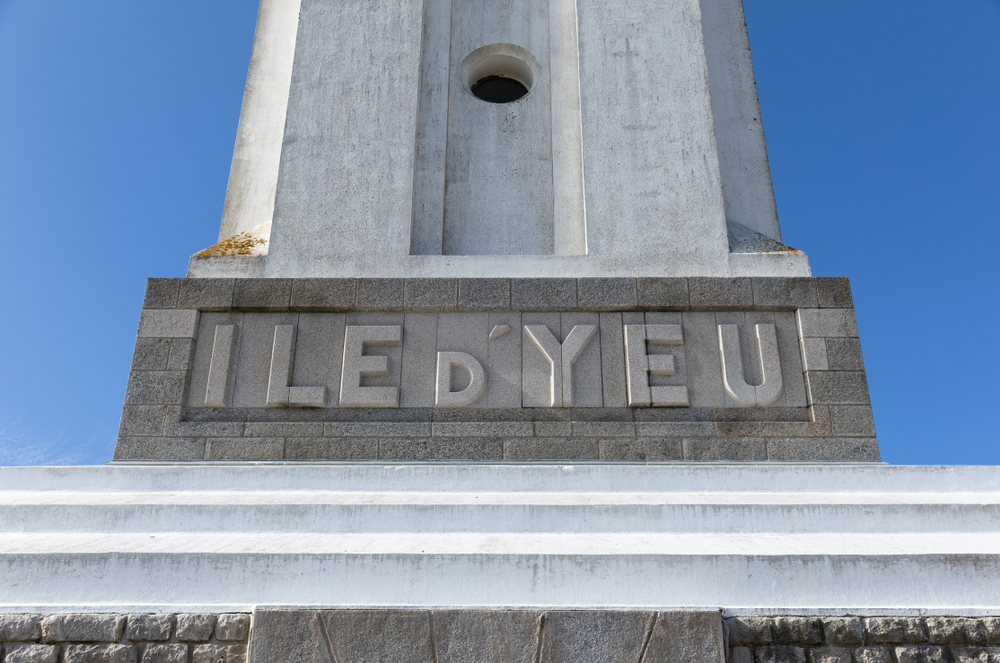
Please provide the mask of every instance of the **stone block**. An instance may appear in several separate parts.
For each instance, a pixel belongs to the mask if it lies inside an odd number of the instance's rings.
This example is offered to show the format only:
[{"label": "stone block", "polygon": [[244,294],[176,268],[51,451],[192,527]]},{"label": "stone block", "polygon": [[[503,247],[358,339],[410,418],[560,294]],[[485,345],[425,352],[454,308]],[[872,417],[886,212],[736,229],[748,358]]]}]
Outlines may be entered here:
[{"label": "stone block", "polygon": [[173,615],[167,614],[130,614],[127,619],[126,633],[125,637],[131,641],[149,641],[162,642],[170,639],[173,622]]},{"label": "stone block", "polygon": [[176,308],[180,283],[184,279],[172,278],[148,278],[143,303],[143,309],[171,309]]},{"label": "stone block", "polygon": [[988,634],[989,644],[994,645],[1000,645],[1000,616],[992,616],[988,617],[983,617],[981,620]]},{"label": "stone block", "polygon": [[[250,412],[263,411],[244,408],[181,408],[177,406],[168,406],[168,417],[175,413],[178,422],[245,422]],[[277,410],[266,410],[268,412],[273,413]]]},{"label": "stone block", "polygon": [[751,279],[747,277],[731,278],[705,277],[693,277],[689,279],[690,299],[690,309],[695,310],[747,310],[753,308],[753,292]]},{"label": "stone block", "polygon": [[725,625],[730,645],[763,645],[772,643],[772,637],[770,625],[771,620],[765,617],[743,616],[725,618]]},{"label": "stone block", "polygon": [[845,461],[862,462],[879,462],[880,456],[876,438],[776,438],[767,440],[768,461],[808,461],[831,462]]},{"label": "stone block", "polygon": [[196,309],[203,311],[225,311],[230,309],[233,305],[235,286],[236,280],[228,278],[189,278],[181,281],[177,308]]},{"label": "stone block", "polygon": [[370,421],[366,422],[326,422],[323,435],[333,437],[429,437],[432,433],[432,424],[428,422],[399,422]]},{"label": "stone block", "polygon": [[395,310],[403,309],[404,284],[403,279],[383,278],[361,278],[357,280],[356,309],[361,310],[374,311]]},{"label": "stone block", "polygon": [[236,280],[233,298],[233,307],[239,309],[250,311],[270,311],[277,312],[289,310],[291,297],[292,279],[276,278],[242,278]]},{"label": "stone block", "polygon": [[883,646],[869,646],[865,647],[855,647],[853,651],[855,663],[893,663],[892,655],[888,648]]},{"label": "stone block", "polygon": [[953,663],[1000,663],[1000,647],[981,647],[951,646],[950,648]]},{"label": "stone block", "polygon": [[772,620],[771,626],[774,642],[788,644],[817,645],[822,643],[822,629],[818,619],[810,617],[777,617]]},{"label": "stone block", "polygon": [[522,347],[521,314],[517,312],[493,312],[488,314],[487,326],[491,334],[495,328],[508,326],[511,330],[487,340],[488,363],[487,368],[488,381],[487,388],[487,405],[491,408],[520,408],[522,401]]},{"label": "stone block", "polygon": [[298,324],[300,314],[292,313],[263,313],[265,314],[246,315],[242,326],[239,330],[239,342],[237,354],[232,363],[239,368],[234,373],[231,394],[231,407],[258,407],[262,408],[266,406],[272,359],[274,352],[277,328]]},{"label": "stone block", "polygon": [[121,437],[127,437],[160,436],[164,435],[164,422],[167,406],[155,405],[127,405],[124,406],[118,434]]},{"label": "stone block", "polygon": [[219,461],[252,460],[275,460],[284,458],[284,438],[210,438],[206,440],[205,460]]},{"label": "stone block", "polygon": [[313,422],[246,422],[244,436],[257,438],[298,437],[319,437],[324,435],[324,423],[319,421]]},{"label": "stone block", "polygon": [[507,408],[440,408],[432,410],[434,423],[447,422],[494,422],[533,421],[537,419],[547,421],[568,421],[567,417],[546,418],[538,413],[559,412],[565,414],[572,410],[557,408],[546,410],[515,409]]},{"label": "stone block", "polygon": [[854,307],[849,279],[845,277],[822,277],[815,278],[817,290],[819,306],[822,308],[852,308]]},{"label": "stone block", "polygon": [[832,405],[828,408],[830,415],[832,434],[839,437],[853,436],[866,437],[875,437],[875,430],[871,406]]},{"label": "stone block", "polygon": [[450,437],[528,437],[534,435],[534,427],[532,422],[525,421],[523,422],[434,422],[433,427],[433,436]]},{"label": "stone block", "polygon": [[141,311],[138,333],[138,338],[197,338],[199,315],[198,310],[175,309],[173,310],[145,310]]},{"label": "stone block", "polygon": [[419,407],[429,408],[434,406],[436,381],[437,353],[438,315],[433,313],[405,313],[403,326],[404,330],[400,372],[400,408]]},{"label": "stone block", "polygon": [[116,642],[121,639],[126,620],[125,616],[112,614],[58,614],[44,617],[41,622],[42,641],[47,643],[64,642]]},{"label": "stone block", "polygon": [[689,280],[685,278],[637,278],[636,282],[637,294],[637,307],[644,310],[687,310],[690,306]]},{"label": "stone block", "polygon": [[826,618],[822,620],[822,625],[826,643],[832,645],[860,645],[864,644],[864,625],[860,618]]},{"label": "stone block", "polygon": [[852,655],[850,647],[813,647],[808,650],[809,656],[809,663],[852,663]]},{"label": "stone block", "polygon": [[827,352],[826,339],[822,338],[805,338],[801,340],[801,347],[804,364],[804,370],[809,371],[825,371],[829,370],[829,364]]},{"label": "stone block", "polygon": [[818,372],[809,371],[806,375],[807,384],[811,398],[811,403],[817,404],[840,405],[870,405],[870,400],[866,376],[864,372],[852,372],[840,371]]},{"label": "stone block", "polygon": [[800,308],[796,312],[800,338],[832,337],[847,338],[858,338],[858,331],[853,309],[812,309]]},{"label": "stone block", "polygon": [[158,371],[156,372],[135,372],[130,374],[125,395],[125,404],[130,405],[155,404],[180,405],[183,401],[186,373],[178,371]]},{"label": "stone block", "polygon": [[623,328],[622,317],[621,313],[601,313],[599,317],[600,330],[601,368],[603,395],[603,403],[605,407],[623,407],[627,406],[625,362]]},{"label": "stone block", "polygon": [[240,642],[245,641],[249,633],[250,619],[250,615],[243,613],[225,613],[219,615],[215,628],[215,638],[222,642]]},{"label": "stone block", "polygon": [[58,663],[60,646],[52,645],[8,645],[4,646],[5,652],[4,663]]},{"label": "stone block", "polygon": [[661,462],[683,460],[683,446],[681,438],[652,438],[622,438],[600,439],[599,444],[600,460],[607,461]]},{"label": "stone block", "polygon": [[600,314],[593,312],[572,312],[560,314],[561,357],[563,394],[562,398],[565,407],[584,408],[600,408],[604,407],[601,345],[600,332]]},{"label": "stone block", "polygon": [[428,624],[433,642],[436,663],[462,663],[474,661],[478,663],[531,663],[535,660],[536,640],[539,619],[536,613],[522,611],[456,610],[452,611],[436,611],[429,614]]},{"label": "stone block", "polygon": [[206,642],[210,640],[217,620],[217,616],[213,614],[193,613],[183,613],[176,616],[176,640],[184,642]]},{"label": "stone block", "polygon": [[572,423],[569,421],[536,421],[534,424],[534,435],[538,437],[568,437],[572,435]]},{"label": "stone block", "polygon": [[806,651],[803,647],[787,645],[767,645],[755,647],[755,663],[807,663],[806,655]]},{"label": "stone block", "polygon": [[285,438],[265,438],[208,438],[205,443],[205,460],[277,460],[283,458],[285,454]]},{"label": "stone block", "polygon": [[458,279],[446,278],[409,278],[404,280],[404,309],[412,311],[453,311],[458,309]]},{"label": "stone block", "polygon": [[561,311],[574,310],[577,306],[577,283],[575,279],[550,278],[513,278],[511,282],[511,309],[516,310]]},{"label": "stone block", "polygon": [[767,450],[764,438],[746,438],[740,439],[718,438],[685,438],[683,442],[684,448],[684,460],[691,461],[767,461]]},{"label": "stone block", "polygon": [[719,348],[716,314],[712,312],[686,312],[682,314],[685,343],[685,358],[688,381],[688,390],[690,405],[695,408],[720,407],[726,405]]},{"label": "stone block", "polygon": [[242,422],[222,421],[171,421],[167,419],[164,428],[164,435],[174,437],[202,438],[207,437],[243,437],[246,425]]},{"label": "stone block", "polygon": [[715,425],[711,422],[636,422],[636,435],[642,437],[709,437],[715,435]]},{"label": "stone block", "polygon": [[455,460],[494,461],[503,459],[503,441],[499,438],[379,438],[379,460],[415,461],[430,460]]},{"label": "stone block", "polygon": [[636,279],[632,278],[579,278],[577,282],[578,307],[583,310],[590,311],[617,311],[635,309],[637,305]]},{"label": "stone block", "polygon": [[41,636],[41,629],[40,625],[42,617],[38,615],[26,614],[0,614],[0,643],[7,642],[24,642],[38,640]]},{"label": "stone block", "polygon": [[865,629],[868,642],[880,644],[884,643],[895,644],[922,643],[928,641],[928,634],[922,619],[911,617],[872,617],[864,619]]},{"label": "stone block", "polygon": [[909,646],[899,646],[894,648],[895,656],[897,663],[949,663],[948,653],[945,647],[928,645],[911,645]]},{"label": "stone block", "polygon": [[354,308],[357,286],[357,279],[351,278],[300,278],[293,280],[291,291],[290,306],[292,310],[324,312],[331,311],[346,311]]},{"label": "stone block", "polygon": [[343,437],[339,438],[290,438],[285,441],[285,459],[292,460],[375,460],[379,458],[378,445],[378,438],[364,437]]},{"label": "stone block", "polygon": [[[431,408],[403,408],[397,409],[375,408],[332,408],[325,412],[326,420],[332,422],[429,422],[437,418],[441,411],[436,412]],[[461,412],[457,408],[454,413]],[[477,409],[477,413],[483,411]]]},{"label": "stone block", "polygon": [[743,646],[730,647],[729,663],[753,663],[753,650],[751,647]]},{"label": "stone block", "polygon": [[[337,610],[313,614],[323,621],[323,630],[316,634],[325,641],[323,634],[329,635],[329,646],[335,653],[338,662],[379,662],[406,661],[410,663],[431,663],[435,660],[432,643],[430,614],[426,611],[406,610]],[[306,663],[328,659],[314,659],[296,652],[296,657],[289,659]],[[254,661],[277,661],[282,660],[274,655],[258,658],[255,651]],[[325,650],[320,654],[329,656]]]},{"label": "stone block", "polygon": [[[662,627],[657,630],[655,614],[649,612],[617,611],[559,611],[546,613],[539,625],[539,663],[581,663],[623,661],[645,661],[649,663],[671,662],[684,663],[686,657],[667,657],[664,649],[671,648],[670,636],[677,633],[665,633]],[[706,660],[712,660],[711,656],[705,656]]]},{"label": "stone block", "polygon": [[828,358],[829,370],[836,371],[864,371],[864,364],[859,338],[826,338],[826,352]]},{"label": "stone block", "polygon": [[683,440],[679,438],[638,438],[638,441],[644,450],[645,458],[640,460],[651,462],[680,461],[684,460],[683,453]]},{"label": "stone block", "polygon": [[984,623],[980,619],[955,617],[926,617],[925,622],[929,636],[929,643],[937,645],[985,645],[989,643],[989,634]]},{"label": "stone block", "polygon": [[546,312],[530,312],[522,314],[521,343],[522,354],[521,363],[522,392],[521,397],[522,406],[526,408],[544,408],[561,407],[562,391],[561,352],[558,339],[561,338],[561,317],[558,313]]},{"label": "stone block", "polygon": [[605,421],[603,422],[583,421],[576,421],[572,423],[573,437],[635,437],[636,433],[635,423],[629,422]]},{"label": "stone block", "polygon": [[246,652],[248,648],[244,645],[230,645],[222,646],[209,644],[207,645],[195,645],[192,650],[192,663],[246,663],[247,657]]},{"label": "stone block", "polygon": [[192,461],[204,460],[205,446],[205,440],[196,438],[140,437],[138,438],[119,438],[115,448],[113,459],[117,461],[140,460]]},{"label": "stone block", "polygon": [[778,277],[752,277],[753,302],[755,307],[764,308],[818,308],[818,296],[815,279],[803,277],[794,278]]},{"label": "stone block", "polygon": [[586,438],[582,439],[566,438],[513,438],[504,441],[503,460],[600,460],[599,438]]},{"label": "stone block", "polygon": [[171,340],[163,338],[137,338],[134,350],[131,371],[159,371],[166,370],[169,357],[169,352]]},{"label": "stone block", "polygon": [[459,280],[458,289],[458,310],[463,311],[498,312],[510,310],[510,296],[511,292],[510,279],[492,278],[464,278]]},{"label": "stone block", "polygon": [[[803,408],[771,407],[755,407],[751,408],[731,407],[733,408],[689,409],[693,413],[698,413],[697,417],[690,419],[696,421],[735,422],[810,422],[815,420],[811,409]],[[821,416],[824,420],[828,420],[828,413]]]},{"label": "stone block", "polygon": [[128,645],[110,644],[108,645],[68,645],[65,649],[64,663],[137,663],[137,647]]},{"label": "stone block", "polygon": [[[827,419],[814,422],[765,422],[756,421],[716,422],[715,426],[716,434],[721,437],[817,437],[830,435],[830,425]],[[827,416],[827,410],[823,408],[816,408],[820,412]]]},{"label": "stone block", "polygon": [[184,644],[151,644],[144,649],[140,663],[188,663],[188,645]]},{"label": "stone block", "polygon": [[172,339],[170,343],[170,348],[167,366],[167,370],[172,371],[186,371],[192,367],[196,345],[194,339],[183,338],[185,339]]}]

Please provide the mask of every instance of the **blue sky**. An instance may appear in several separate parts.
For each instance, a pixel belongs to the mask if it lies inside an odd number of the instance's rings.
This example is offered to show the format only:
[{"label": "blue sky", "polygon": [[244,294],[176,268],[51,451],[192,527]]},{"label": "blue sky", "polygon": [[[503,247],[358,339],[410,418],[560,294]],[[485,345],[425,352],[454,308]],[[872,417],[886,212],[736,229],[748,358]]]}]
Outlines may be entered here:
[{"label": "blue sky", "polygon": [[[809,253],[814,274],[851,277],[883,459],[893,463],[1000,464],[1000,436],[992,413],[1000,394],[997,251],[1000,229],[1000,1],[854,0],[821,3],[786,0],[745,0],[784,241]],[[171,2],[0,0],[0,227],[3,237],[0,378],[0,465],[103,463],[111,458],[146,276],[184,276],[188,255],[216,241],[256,16],[255,0],[175,0]]]}]

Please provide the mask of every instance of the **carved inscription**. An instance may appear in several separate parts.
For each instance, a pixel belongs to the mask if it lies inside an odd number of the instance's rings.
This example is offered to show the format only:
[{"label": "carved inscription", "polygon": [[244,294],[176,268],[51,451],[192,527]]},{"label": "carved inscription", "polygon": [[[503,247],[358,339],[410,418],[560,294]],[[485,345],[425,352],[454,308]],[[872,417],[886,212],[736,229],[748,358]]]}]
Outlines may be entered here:
[{"label": "carved inscription", "polygon": [[718,407],[806,406],[793,314],[768,314],[774,323],[746,324],[757,320],[728,313],[662,314],[622,313],[582,314],[537,313],[509,316],[499,325],[483,314],[447,314],[423,319],[407,341],[404,316],[397,318],[402,324],[364,324],[391,320],[356,314],[345,320],[344,314],[303,315],[299,324],[274,324],[267,348],[259,331],[252,337],[240,331],[254,313],[227,316],[204,313],[201,337],[209,344],[197,350],[190,405],[209,407],[284,407],[399,408],[403,388],[407,406],[445,408],[488,407],[491,379],[509,395],[511,386],[521,391],[520,407]]},{"label": "carved inscription", "polygon": [[782,392],[782,379],[775,326],[770,324],[758,324],[753,327],[756,339],[761,373],[763,380],[760,385],[752,386],[746,382],[740,347],[739,331],[737,325],[719,325],[718,329],[721,361],[722,361],[724,386],[728,395],[741,405],[755,406],[765,406],[774,403]]}]

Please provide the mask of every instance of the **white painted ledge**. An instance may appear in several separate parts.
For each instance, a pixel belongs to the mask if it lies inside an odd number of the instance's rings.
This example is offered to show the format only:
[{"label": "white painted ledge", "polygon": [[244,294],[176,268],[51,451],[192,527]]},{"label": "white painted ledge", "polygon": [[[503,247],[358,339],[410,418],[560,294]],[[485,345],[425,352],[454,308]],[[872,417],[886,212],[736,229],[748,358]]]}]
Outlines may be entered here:
[{"label": "white painted ledge", "polygon": [[347,464],[296,466],[123,466],[0,469],[0,611],[246,610],[258,606],[536,608],[723,608],[733,613],[886,614],[1000,614],[1000,471],[990,467],[894,467],[883,465],[551,465]]}]

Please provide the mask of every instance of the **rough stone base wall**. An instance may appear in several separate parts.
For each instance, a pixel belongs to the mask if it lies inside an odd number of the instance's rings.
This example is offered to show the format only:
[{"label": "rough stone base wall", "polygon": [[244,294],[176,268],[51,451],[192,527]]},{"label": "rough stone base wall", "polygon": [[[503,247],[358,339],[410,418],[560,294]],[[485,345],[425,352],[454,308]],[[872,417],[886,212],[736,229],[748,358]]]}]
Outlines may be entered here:
[{"label": "rough stone base wall", "polygon": [[0,653],[3,663],[241,663],[245,662],[250,628],[250,615],[241,613],[217,614],[62,614],[56,615],[14,614],[0,615]]},{"label": "rough stone base wall", "polygon": [[725,620],[730,655],[728,663],[1000,663],[1000,617],[965,618],[961,617],[875,617],[863,618],[845,617],[829,618],[799,617],[733,617]]},{"label": "rough stone base wall", "polygon": [[[149,279],[122,416],[114,461],[585,461],[620,462],[719,461],[879,461],[878,447],[849,284],[844,278],[388,279],[195,279]],[[407,327],[409,316],[445,314],[502,316],[496,320],[561,320],[563,316],[600,326],[601,372],[607,363],[606,392],[602,407],[474,407],[449,409],[409,406],[397,408],[300,407],[205,406],[205,384],[193,389],[195,370],[198,347],[205,362],[211,359],[216,324],[225,324],[238,330],[257,326],[296,325],[317,314],[376,315]],[[693,398],[689,408],[626,407],[622,325],[664,320],[663,315],[698,316],[699,346],[718,354],[716,324],[789,319],[778,340],[798,384],[795,397],[786,379],[787,400],[763,407],[734,407],[719,400]],[[236,364],[260,367],[261,386],[267,384],[271,337],[264,333],[261,347]],[[429,332],[427,343],[414,341],[423,356],[434,351],[437,338]],[[717,357],[703,373],[717,375],[719,398],[723,395]],[[416,325],[408,333],[423,340]]]}]

